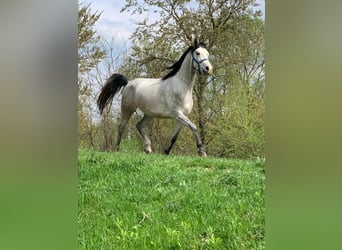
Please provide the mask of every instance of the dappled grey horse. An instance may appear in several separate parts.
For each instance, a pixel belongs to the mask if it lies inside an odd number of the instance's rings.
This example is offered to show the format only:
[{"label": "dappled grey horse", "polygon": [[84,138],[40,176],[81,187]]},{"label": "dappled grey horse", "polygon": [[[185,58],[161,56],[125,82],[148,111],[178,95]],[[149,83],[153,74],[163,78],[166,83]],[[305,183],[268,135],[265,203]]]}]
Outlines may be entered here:
[{"label": "dappled grey horse", "polygon": [[207,156],[195,126],[187,116],[192,111],[193,103],[192,93],[196,77],[196,71],[200,74],[212,74],[213,68],[208,59],[209,54],[204,43],[196,43],[187,49],[183,54],[178,61],[168,68],[172,71],[162,78],[155,79],[147,78],[137,78],[130,81],[124,76],[120,74],[113,74],[107,81],[103,87],[97,100],[97,104],[101,114],[106,106],[110,103],[117,92],[123,87],[121,106],[121,120],[116,145],[116,150],[119,150],[122,134],[132,114],[139,108],[144,114],[143,118],[136,126],[138,131],[144,142],[144,149],[146,153],[151,153],[151,142],[145,132],[144,128],[154,118],[173,118],[178,122],[174,130],[169,145],[164,151],[167,155],[176,141],[182,126],[186,126],[191,130],[195,137],[199,156]]}]

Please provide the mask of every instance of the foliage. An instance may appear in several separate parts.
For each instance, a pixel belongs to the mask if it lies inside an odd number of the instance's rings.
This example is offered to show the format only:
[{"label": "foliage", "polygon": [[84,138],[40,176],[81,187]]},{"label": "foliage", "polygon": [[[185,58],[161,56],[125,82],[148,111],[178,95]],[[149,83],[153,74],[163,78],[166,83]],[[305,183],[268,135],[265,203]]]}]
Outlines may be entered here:
[{"label": "foliage", "polygon": [[127,49],[121,40],[114,38],[109,38],[105,35],[101,35],[101,39],[99,43],[100,47],[107,55],[90,71],[86,75],[84,79],[89,87],[89,94],[86,96],[87,100],[86,105],[87,109],[83,109],[83,113],[90,117],[90,122],[87,124],[86,129],[79,131],[79,146],[83,148],[98,148],[104,150],[111,150],[114,148],[115,134],[115,130],[117,127],[117,121],[120,115],[120,100],[116,98],[110,106],[106,109],[104,111],[102,116],[100,116],[96,103],[99,91],[103,86],[110,75],[117,71],[122,62],[124,57],[126,57],[126,53]]},{"label": "foliage", "polygon": [[79,143],[83,146],[88,145],[86,146],[94,147],[93,135],[94,131],[93,124],[93,118],[91,113],[92,107],[92,102],[91,98],[93,90],[91,82],[87,78],[87,74],[89,74],[90,70],[94,68],[104,56],[105,52],[101,48],[99,43],[100,39],[95,30],[94,25],[101,15],[96,12],[92,13],[90,6],[90,4],[81,3],[78,7],[78,77],[78,85],[79,89],[78,104],[78,137]]},{"label": "foliage", "polygon": [[81,74],[90,70],[97,65],[100,59],[104,58],[105,52],[99,47],[99,41],[100,37],[96,34],[96,30],[94,29],[94,25],[99,18],[102,13],[98,14],[97,11],[91,14],[90,4],[86,5],[84,3],[80,3],[78,11],[78,52],[79,56],[78,57],[78,70],[80,74]]},{"label": "foliage", "polygon": [[265,198],[264,194],[265,188],[264,160],[248,161],[211,158],[187,157],[169,157],[161,155],[146,155],[142,153],[105,153],[81,150],[79,154],[79,179],[78,190],[79,194],[78,211],[78,249],[85,249],[261,249],[265,249]]}]

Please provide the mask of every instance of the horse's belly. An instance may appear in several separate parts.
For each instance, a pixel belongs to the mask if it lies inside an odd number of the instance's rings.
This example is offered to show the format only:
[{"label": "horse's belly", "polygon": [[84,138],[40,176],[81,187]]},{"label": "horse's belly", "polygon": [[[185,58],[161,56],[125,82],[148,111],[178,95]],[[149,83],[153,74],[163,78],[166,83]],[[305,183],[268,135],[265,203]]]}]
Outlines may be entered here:
[{"label": "horse's belly", "polygon": [[150,103],[152,104],[147,106],[145,105],[139,105],[139,109],[145,114],[152,117],[161,118],[171,118],[172,116],[170,110],[166,108],[163,108],[163,105],[156,105],[156,103]]},{"label": "horse's belly", "polygon": [[149,116],[154,117],[165,118],[172,117],[170,109],[166,103],[163,98],[160,98],[160,95],[152,93],[151,91],[150,95],[139,96],[136,101],[137,101],[137,107],[145,114]]}]

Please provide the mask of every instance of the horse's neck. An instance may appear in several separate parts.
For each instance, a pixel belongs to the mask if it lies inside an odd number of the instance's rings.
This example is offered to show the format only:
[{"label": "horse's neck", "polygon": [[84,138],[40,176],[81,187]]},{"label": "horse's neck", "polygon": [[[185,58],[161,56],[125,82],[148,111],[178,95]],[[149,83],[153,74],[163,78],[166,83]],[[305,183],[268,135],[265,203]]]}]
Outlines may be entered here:
[{"label": "horse's neck", "polygon": [[192,91],[195,81],[196,75],[194,69],[193,71],[192,62],[192,57],[190,51],[185,58],[181,66],[181,67],[175,76],[175,78],[178,78],[181,82],[182,80],[182,84],[185,84],[187,88],[191,91]]}]

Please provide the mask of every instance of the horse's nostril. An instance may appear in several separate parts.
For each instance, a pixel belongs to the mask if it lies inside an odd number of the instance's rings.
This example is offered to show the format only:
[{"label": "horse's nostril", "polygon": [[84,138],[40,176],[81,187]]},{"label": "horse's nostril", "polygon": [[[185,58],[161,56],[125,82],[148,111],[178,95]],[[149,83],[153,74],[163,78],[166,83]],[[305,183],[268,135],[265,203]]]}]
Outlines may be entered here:
[{"label": "horse's nostril", "polygon": [[209,71],[209,67],[207,66],[206,65],[206,70]]}]

